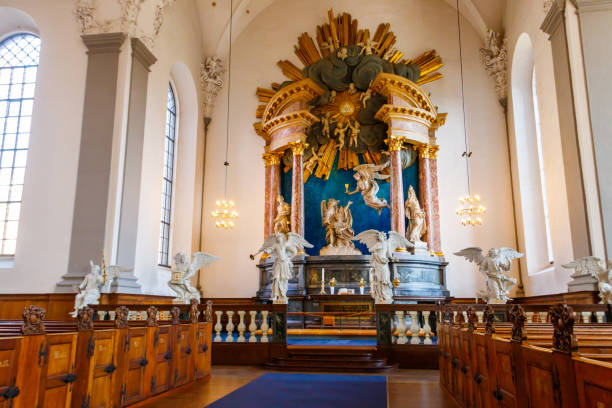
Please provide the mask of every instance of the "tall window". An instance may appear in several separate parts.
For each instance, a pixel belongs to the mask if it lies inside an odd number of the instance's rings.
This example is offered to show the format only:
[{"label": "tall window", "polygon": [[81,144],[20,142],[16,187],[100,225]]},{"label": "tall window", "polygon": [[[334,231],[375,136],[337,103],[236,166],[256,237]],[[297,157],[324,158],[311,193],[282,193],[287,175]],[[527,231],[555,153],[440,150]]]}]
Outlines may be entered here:
[{"label": "tall window", "polygon": [[161,213],[160,238],[160,246],[158,263],[163,266],[170,266],[170,260],[169,256],[172,208],[173,184],[174,178],[174,163],[176,135],[176,124],[177,112],[175,95],[171,84],[170,83],[168,89],[166,118],[165,137],[165,151],[162,198]]},{"label": "tall window", "polygon": [[40,53],[41,40],[36,36],[31,34],[21,33],[9,37],[0,42],[0,202],[0,255],[14,255],[15,251],[20,214],[25,170],[28,150],[34,93]]},{"label": "tall window", "polygon": [[536,81],[535,66],[534,68],[532,78],[532,89],[534,110],[535,126],[537,145],[539,164],[539,171],[541,186],[541,194],[547,242],[548,258],[550,264],[553,264],[554,260],[553,254],[551,230],[546,188],[546,180],[544,168],[544,164],[542,144],[542,140],[538,97],[536,85]]}]

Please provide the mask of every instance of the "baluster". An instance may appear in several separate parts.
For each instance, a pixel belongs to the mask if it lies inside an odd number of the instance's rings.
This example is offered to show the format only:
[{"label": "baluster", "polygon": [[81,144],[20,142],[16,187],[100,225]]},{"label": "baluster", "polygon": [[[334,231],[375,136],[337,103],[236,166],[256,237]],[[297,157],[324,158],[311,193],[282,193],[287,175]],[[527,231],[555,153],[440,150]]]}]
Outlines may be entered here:
[{"label": "baluster", "polygon": [[215,314],[217,318],[217,322],[214,327],[216,332],[215,339],[214,337],[214,342],[220,342],[222,341],[221,334],[222,326],[221,321],[223,312],[221,311],[215,311]]},{"label": "baluster", "polygon": [[256,334],[257,326],[256,321],[256,317],[257,311],[249,311],[250,316],[249,333],[250,331],[249,343],[256,343],[257,341]]},{"label": "baluster", "polygon": [[604,323],[605,312],[601,311],[597,311],[596,313],[595,311],[596,319],[597,319],[597,323]]},{"label": "baluster", "polygon": [[416,311],[410,311],[411,325],[410,329],[412,334],[412,338],[411,339],[410,344],[420,344],[419,332],[420,328],[419,322],[418,319],[418,312]]},{"label": "baluster", "polygon": [[484,312],[482,311],[476,311],[477,318],[479,323],[483,324],[484,322]]},{"label": "baluster", "polygon": [[582,318],[584,323],[591,323],[591,318],[592,312],[586,311],[588,312],[581,312]]},{"label": "baluster", "polygon": [[540,320],[541,323],[546,323],[547,320],[547,316],[548,312],[538,312],[538,313]]},{"label": "baluster", "polygon": [[227,311],[226,313],[228,317],[228,322],[226,326],[227,336],[226,338],[226,342],[234,342],[233,333],[233,331],[235,327],[233,323],[233,316],[235,312],[233,311]]},{"label": "baluster", "polygon": [[396,311],[395,314],[397,318],[397,331],[398,333],[397,344],[406,344],[407,342],[406,331],[407,329],[405,323],[405,319],[404,312],[402,311]]},{"label": "baluster", "polygon": [[239,319],[239,323],[237,327],[239,334],[237,341],[238,342],[245,342],[244,332],[246,328],[244,321],[245,311],[238,311]]},{"label": "baluster", "polygon": [[104,311],[99,311],[97,312],[98,316],[98,320],[100,321],[103,321],[106,314],[106,312]]},{"label": "baluster", "polygon": [[467,310],[466,310],[462,312],[463,316],[463,321],[466,322],[468,321],[467,312]]},{"label": "baluster", "polygon": [[110,319],[112,321],[114,321],[116,317],[116,312],[114,311],[109,311]]},{"label": "baluster", "polygon": [[429,321],[430,311],[423,311],[422,314],[423,315],[424,323],[423,330],[425,335],[424,344],[432,344],[431,335],[431,327],[429,323]]},{"label": "baluster", "polygon": [[265,310],[261,312],[262,316],[262,325],[261,323],[262,336],[259,342],[266,343],[268,342],[268,331],[269,327],[268,322],[268,311]]},{"label": "baluster", "polygon": [[527,323],[533,323],[534,312],[525,312],[526,317],[527,319]]}]

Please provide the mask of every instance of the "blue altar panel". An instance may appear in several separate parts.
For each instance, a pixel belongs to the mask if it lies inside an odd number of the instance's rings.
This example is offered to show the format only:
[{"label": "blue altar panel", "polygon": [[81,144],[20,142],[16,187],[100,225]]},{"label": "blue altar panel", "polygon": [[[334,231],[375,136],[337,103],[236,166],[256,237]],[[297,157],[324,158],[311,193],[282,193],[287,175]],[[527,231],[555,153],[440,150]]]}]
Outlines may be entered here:
[{"label": "blue altar panel", "polygon": [[[337,163],[339,154],[337,154],[329,179],[319,178],[311,175],[304,187],[305,209],[305,237],[315,248],[306,249],[307,255],[318,255],[321,248],[327,245],[325,238],[325,229],[322,225],[321,218],[321,201],[333,198],[340,201],[339,205],[345,206],[349,200],[353,202],[350,207],[353,218],[353,228],[356,235],[365,230],[374,229],[386,232],[390,230],[390,208],[384,208],[379,215],[377,210],[365,205],[361,192],[350,195],[346,194],[345,184],[349,184],[349,191],[353,191],[356,187],[356,182],[353,177],[354,170],[337,170]],[[411,184],[418,194],[418,160],[403,171],[404,202],[406,198],[409,187]],[[281,171],[281,192],[286,202],[291,202],[292,169],[287,172]],[[380,188],[378,196],[390,201],[390,185],[388,181],[379,181]],[[357,248],[364,254],[368,254],[367,248],[359,242],[355,242]]]}]

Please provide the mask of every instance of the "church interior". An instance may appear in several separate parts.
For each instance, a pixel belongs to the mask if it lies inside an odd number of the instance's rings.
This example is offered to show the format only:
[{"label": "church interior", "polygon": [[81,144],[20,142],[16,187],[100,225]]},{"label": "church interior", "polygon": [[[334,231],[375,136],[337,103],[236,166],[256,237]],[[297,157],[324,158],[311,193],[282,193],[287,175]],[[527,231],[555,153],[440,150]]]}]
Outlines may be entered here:
[{"label": "church interior", "polygon": [[90,407],[352,407],[505,407],[612,408],[612,181],[612,126],[610,119],[612,84],[612,0],[0,0],[0,408]]}]

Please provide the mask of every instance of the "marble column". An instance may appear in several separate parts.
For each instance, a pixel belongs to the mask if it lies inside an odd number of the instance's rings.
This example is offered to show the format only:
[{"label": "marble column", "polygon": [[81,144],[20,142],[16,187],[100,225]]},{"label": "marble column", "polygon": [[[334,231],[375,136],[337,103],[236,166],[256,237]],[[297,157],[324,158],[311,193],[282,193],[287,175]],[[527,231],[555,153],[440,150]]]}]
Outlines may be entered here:
[{"label": "marble column", "polygon": [[417,148],[419,155],[419,196],[423,210],[425,210],[427,231],[426,236],[426,240],[429,250],[434,252],[441,253],[440,226],[438,192],[437,165],[437,153],[439,145],[421,145]]},{"label": "marble column", "polygon": [[80,147],[70,248],[67,273],[57,285],[56,292],[74,293],[74,287],[79,285],[84,277],[90,270],[89,259],[99,259],[105,246],[107,214],[113,145],[113,136],[115,120],[117,87],[120,51],[126,37],[124,33],[107,33],[82,36],[88,55]]},{"label": "marble column", "polygon": [[264,239],[274,233],[274,224],[277,214],[277,208],[276,199],[280,192],[280,154],[274,153],[264,153],[263,157],[265,164],[265,204],[264,227]]},{"label": "marble column", "polygon": [[403,139],[392,137],[386,140],[389,148],[390,158],[390,170],[391,174],[390,181],[390,198],[391,220],[391,229],[403,235],[406,233],[405,220],[405,209],[401,159],[401,152],[403,144]]},{"label": "marble column", "polygon": [[298,141],[289,144],[293,154],[292,183],[291,214],[291,231],[297,233],[303,237],[305,228],[304,191],[303,168],[303,153],[308,144],[302,141]]}]

